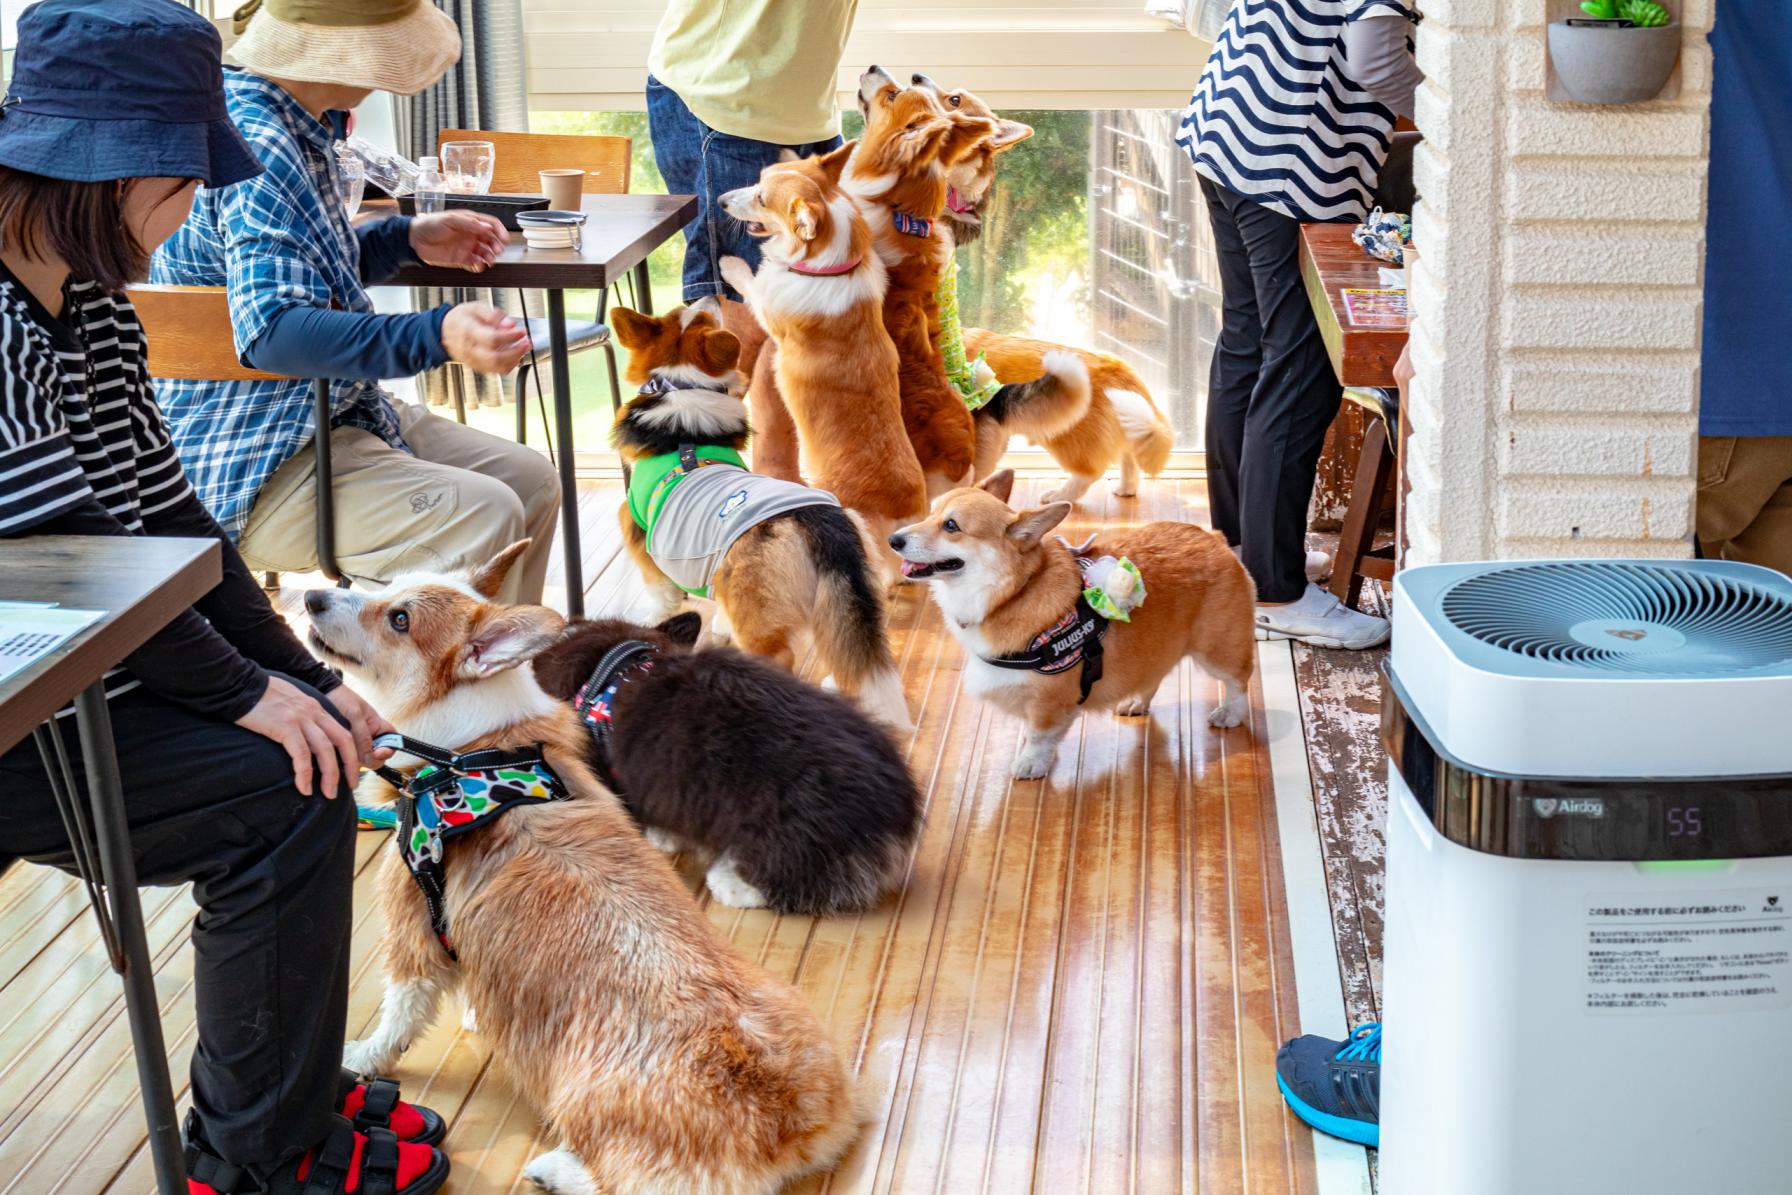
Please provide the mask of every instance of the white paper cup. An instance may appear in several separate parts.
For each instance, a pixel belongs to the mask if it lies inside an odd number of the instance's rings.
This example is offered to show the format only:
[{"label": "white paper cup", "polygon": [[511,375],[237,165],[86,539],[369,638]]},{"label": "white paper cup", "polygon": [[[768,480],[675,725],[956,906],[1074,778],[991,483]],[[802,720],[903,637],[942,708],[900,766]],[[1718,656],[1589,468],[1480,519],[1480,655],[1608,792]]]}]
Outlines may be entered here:
[{"label": "white paper cup", "polygon": [[550,209],[577,211],[581,210],[581,198],[584,179],[586,172],[578,169],[558,168],[539,171],[539,178],[542,191],[547,197]]}]

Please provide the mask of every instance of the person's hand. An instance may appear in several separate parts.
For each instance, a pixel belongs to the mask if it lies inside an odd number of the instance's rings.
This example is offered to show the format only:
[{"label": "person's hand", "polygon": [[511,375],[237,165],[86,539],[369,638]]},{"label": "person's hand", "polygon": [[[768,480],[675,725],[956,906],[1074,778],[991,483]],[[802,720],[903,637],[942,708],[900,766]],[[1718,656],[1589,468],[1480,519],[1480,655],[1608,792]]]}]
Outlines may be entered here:
[{"label": "person's hand", "polygon": [[326,700],[349,721],[361,765],[370,770],[385,764],[395,752],[390,748],[374,748],[373,740],[382,735],[395,733],[395,727],[376,711],[361,697],[346,685],[342,685],[326,694]]},{"label": "person's hand", "polygon": [[463,303],[453,307],[444,319],[441,330],[441,341],[450,358],[480,373],[501,374],[513,369],[531,346],[527,329],[495,306],[483,303]]},{"label": "person's hand", "polygon": [[359,775],[355,736],[316,700],[279,676],[270,676],[264,695],[236,724],[282,745],[293,761],[294,785],[302,795],[312,795],[314,772],[321,781],[321,792],[332,799],[337,793],[339,780],[346,775],[351,781]]},{"label": "person's hand", "polygon": [[510,239],[509,233],[496,217],[458,208],[414,217],[409,232],[410,244],[420,260],[432,266],[457,267],[477,273],[497,260]]}]

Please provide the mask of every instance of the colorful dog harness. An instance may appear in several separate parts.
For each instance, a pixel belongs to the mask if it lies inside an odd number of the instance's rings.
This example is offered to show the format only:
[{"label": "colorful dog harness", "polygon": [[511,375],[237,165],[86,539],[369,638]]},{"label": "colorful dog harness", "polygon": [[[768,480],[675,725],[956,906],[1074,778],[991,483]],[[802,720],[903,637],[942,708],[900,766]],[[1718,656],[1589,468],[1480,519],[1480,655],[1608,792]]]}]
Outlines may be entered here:
[{"label": "colorful dog harness", "polygon": [[397,842],[401,857],[422,892],[434,932],[451,959],[458,959],[450,940],[445,902],[446,870],[443,843],[490,823],[511,808],[569,799],[571,793],[545,760],[541,744],[530,750],[508,751],[492,748],[456,754],[398,733],[376,737],[373,745],[403,752],[424,760],[426,764],[410,775],[386,765],[377,774],[400,791]]},{"label": "colorful dog harness", "polygon": [[[1109,628],[1109,619],[1091,605],[1088,595],[1096,590],[1084,590],[1070,611],[1041,633],[1022,651],[995,657],[983,657],[985,662],[1000,668],[1036,671],[1046,675],[1055,675],[1081,664],[1079,706],[1085,702],[1103,674],[1103,639]],[[1078,553],[1075,560],[1086,579],[1099,560]]]},{"label": "colorful dog harness", "polygon": [[623,790],[613,769],[611,743],[615,699],[621,686],[629,680],[631,672],[645,672],[653,669],[656,647],[644,641],[626,640],[615,645],[604,654],[586,682],[574,695],[574,708],[592,736],[595,747],[595,761],[600,777],[613,792],[621,795]]}]

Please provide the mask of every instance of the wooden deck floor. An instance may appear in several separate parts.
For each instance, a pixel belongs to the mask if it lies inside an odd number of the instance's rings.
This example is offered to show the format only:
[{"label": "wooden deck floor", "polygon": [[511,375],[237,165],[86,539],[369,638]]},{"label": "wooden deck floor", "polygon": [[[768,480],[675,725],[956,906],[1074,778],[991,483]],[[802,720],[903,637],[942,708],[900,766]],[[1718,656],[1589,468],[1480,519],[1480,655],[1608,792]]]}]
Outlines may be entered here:
[{"label": "wooden deck floor", "polygon": [[[1048,781],[1016,782],[1007,775],[1019,742],[1019,725],[963,692],[960,651],[918,589],[897,602],[893,618],[916,729],[909,754],[929,804],[906,890],[872,915],[823,921],[714,907],[709,913],[746,952],[802,988],[857,1065],[875,1119],[844,1167],[802,1191],[1131,1195],[1314,1192],[1312,1139],[1281,1107],[1272,1072],[1276,1044],[1299,1031],[1261,699],[1254,689],[1250,728],[1216,733],[1204,721],[1218,686],[1186,665],[1164,682],[1149,720],[1086,716],[1069,736]],[[93,923],[72,880],[46,869],[19,866],[0,879],[0,1193],[146,1192],[152,1189],[119,984],[106,968]],[[520,1167],[543,1148],[534,1114],[454,1013],[414,1046],[398,1068],[407,1094],[449,1117],[454,1193],[524,1190]],[[148,892],[145,911],[177,1090],[183,1093],[194,1028],[189,896],[183,889]],[[615,539],[612,486],[584,492],[589,610],[626,612],[642,588]],[[1097,489],[1068,532],[1158,518],[1203,519],[1200,484],[1161,480],[1126,502]],[[350,1029],[360,1033],[376,1012],[381,980],[370,960],[378,926],[364,904],[356,921]],[[386,834],[362,835],[359,876],[366,877]],[[1045,483],[1022,479],[1023,498]]]}]

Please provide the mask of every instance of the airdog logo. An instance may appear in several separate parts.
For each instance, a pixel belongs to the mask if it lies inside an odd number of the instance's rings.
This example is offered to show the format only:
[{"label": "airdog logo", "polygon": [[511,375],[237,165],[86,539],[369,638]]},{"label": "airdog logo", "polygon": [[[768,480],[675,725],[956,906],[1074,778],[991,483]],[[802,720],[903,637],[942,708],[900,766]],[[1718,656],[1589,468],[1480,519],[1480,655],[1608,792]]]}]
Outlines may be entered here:
[{"label": "airdog logo", "polygon": [[725,519],[746,502],[748,491],[743,488],[730,495],[723,504],[718,513],[718,519]]},{"label": "airdog logo", "polygon": [[1539,818],[1549,819],[1559,815],[1566,817],[1577,816],[1597,819],[1603,818],[1605,811],[1604,801],[1598,799],[1578,798],[1534,798],[1532,802],[1533,810]]},{"label": "airdog logo", "polygon": [[1780,895],[1767,895],[1765,901],[1762,912],[1767,913],[1778,913],[1782,914],[1786,912],[1786,906],[1782,905]]},{"label": "airdog logo", "polygon": [[1645,629],[1637,628],[1607,628],[1606,633],[1611,636],[1633,642],[1645,639],[1648,633]]}]

